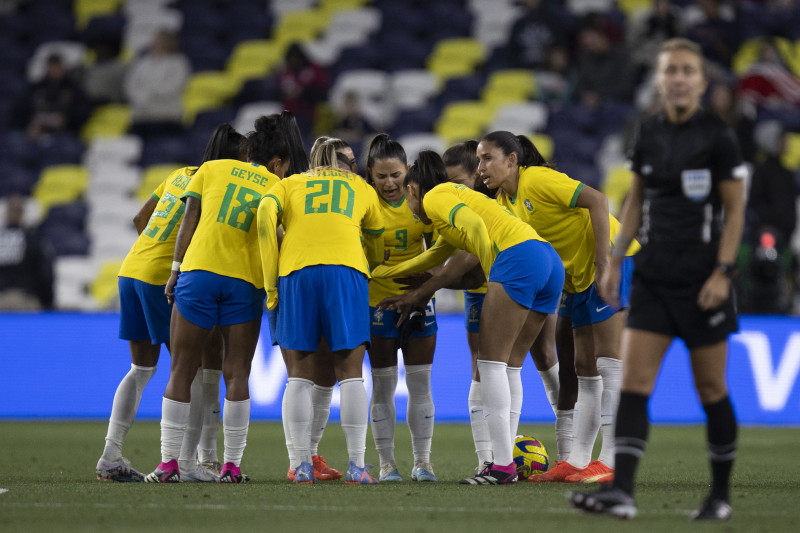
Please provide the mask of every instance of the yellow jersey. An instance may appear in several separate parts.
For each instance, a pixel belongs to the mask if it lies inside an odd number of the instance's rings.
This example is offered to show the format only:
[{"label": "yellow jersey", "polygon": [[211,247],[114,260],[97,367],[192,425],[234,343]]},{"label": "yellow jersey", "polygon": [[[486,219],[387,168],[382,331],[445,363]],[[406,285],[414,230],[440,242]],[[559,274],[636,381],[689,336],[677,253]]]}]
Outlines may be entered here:
[{"label": "yellow jersey", "polygon": [[191,170],[197,170],[197,167],[185,167],[173,171],[150,196],[158,202],[143,232],[139,235],[120,268],[119,276],[133,278],[153,285],[165,285],[170,276],[175,244],[179,226],[183,216],[185,204],[180,200],[192,177],[189,174]]},{"label": "yellow jersey", "polygon": [[258,245],[255,218],[257,208],[264,194],[281,180],[261,165],[233,160],[216,160],[204,163],[194,175],[182,197],[192,196],[201,200],[201,215],[195,232],[182,262],[181,271],[203,270],[249,282],[257,288],[262,288],[264,284]]},{"label": "yellow jersey", "polygon": [[[370,277],[370,269],[364,246],[374,263],[379,263],[383,254],[382,236],[384,228],[377,192],[359,176],[339,169],[326,168],[292,176],[283,180],[265,195],[258,209],[259,241],[268,296],[268,307],[272,309],[277,302],[277,278],[312,265],[339,265],[353,268]],[[284,236],[278,253],[275,229],[279,223],[284,226]],[[373,241],[380,242],[379,248],[372,246]]]},{"label": "yellow jersey", "polygon": [[[412,213],[404,197],[398,204],[391,204],[379,196],[379,204],[385,229],[383,234],[384,248],[390,252],[389,258],[385,261],[385,265],[393,265],[401,263],[418,255],[424,251],[424,242],[426,237],[431,238],[433,234],[433,227],[423,223]],[[385,298],[396,295],[401,293],[400,286],[390,278],[370,279],[369,288],[370,306],[375,306]]]},{"label": "yellow jersey", "polygon": [[[566,274],[564,290],[571,293],[581,292],[589,288],[594,281],[595,273],[595,247],[594,234],[588,209],[576,208],[576,202],[584,184],[550,168],[540,166],[520,167],[518,187],[512,198],[502,193],[497,196],[497,201],[534,229],[551,244],[562,259]],[[621,225],[615,217],[609,215],[610,235],[612,242]],[[640,246],[634,241],[628,251],[628,255],[633,255]]]}]

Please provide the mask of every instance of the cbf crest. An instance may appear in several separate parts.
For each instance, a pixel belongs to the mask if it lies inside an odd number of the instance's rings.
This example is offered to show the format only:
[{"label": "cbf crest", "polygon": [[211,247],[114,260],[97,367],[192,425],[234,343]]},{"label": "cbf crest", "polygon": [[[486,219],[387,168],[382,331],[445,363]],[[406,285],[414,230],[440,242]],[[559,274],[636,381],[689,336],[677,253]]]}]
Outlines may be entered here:
[{"label": "cbf crest", "polygon": [[533,207],[532,203],[529,199],[525,199],[524,204],[525,208],[529,211],[533,211]]},{"label": "cbf crest", "polygon": [[383,323],[383,319],[384,311],[381,309],[376,309],[373,315],[373,324],[376,325],[382,325]]}]

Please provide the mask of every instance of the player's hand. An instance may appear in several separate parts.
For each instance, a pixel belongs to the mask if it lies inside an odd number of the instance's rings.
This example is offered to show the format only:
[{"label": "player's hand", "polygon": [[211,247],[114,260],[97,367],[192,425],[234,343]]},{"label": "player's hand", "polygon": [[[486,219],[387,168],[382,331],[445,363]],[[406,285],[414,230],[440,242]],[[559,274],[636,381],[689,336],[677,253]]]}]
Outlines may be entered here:
[{"label": "player's hand", "polygon": [[398,337],[397,348],[405,351],[412,334],[412,333],[424,331],[425,327],[425,309],[422,307],[417,307],[412,307],[407,319],[401,323],[398,323]]},{"label": "player's hand", "polygon": [[165,294],[168,304],[172,305],[174,302],[174,289],[178,281],[179,271],[172,271],[169,279],[166,285],[165,290]]},{"label": "player's hand", "polygon": [[414,290],[434,276],[428,272],[419,272],[402,277],[394,278],[392,280],[400,285],[401,290],[407,291]]},{"label": "player's hand", "polygon": [[730,285],[731,281],[729,277],[719,271],[715,270],[709,278],[705,282],[699,293],[697,301],[698,306],[701,310],[706,311],[718,308],[728,299],[730,292]]},{"label": "player's hand", "polygon": [[596,270],[595,283],[598,294],[604,301],[614,307],[619,307],[619,291],[620,273],[618,268],[613,268],[609,266],[599,266]]},{"label": "player's hand", "polygon": [[390,259],[391,253],[389,249],[384,249],[384,263]]}]

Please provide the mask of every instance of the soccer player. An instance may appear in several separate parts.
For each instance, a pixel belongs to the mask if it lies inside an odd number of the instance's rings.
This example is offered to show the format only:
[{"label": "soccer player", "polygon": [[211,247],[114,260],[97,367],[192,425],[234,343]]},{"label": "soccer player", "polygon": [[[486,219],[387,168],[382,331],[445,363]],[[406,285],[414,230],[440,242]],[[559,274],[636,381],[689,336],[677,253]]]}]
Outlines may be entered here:
[{"label": "soccer player", "polygon": [[209,331],[216,325],[220,327],[225,346],[223,373],[226,385],[226,398],[223,415],[224,449],[220,481],[230,483],[243,482],[240,465],[246,443],[250,410],[248,381],[251,363],[258,339],[265,293],[254,221],[258,201],[286,173],[294,152],[303,152],[293,141],[300,136],[292,113],[285,112],[259,118],[247,140],[247,163],[231,160],[208,161],[198,169],[182,196],[186,203],[185,213],[178,232],[170,278],[165,289],[167,300],[174,303],[170,336],[173,357],[170,377],[163,400],[161,427],[161,464],[144,479],[148,482],[176,482],[180,480],[178,457],[189,414],[190,384]]},{"label": "soccer player", "polygon": [[[510,391],[506,367],[514,345],[531,346],[548,315],[556,311],[564,281],[563,265],[552,247],[532,229],[493,200],[464,186],[446,182],[447,174],[441,158],[435,152],[423,151],[408,173],[404,182],[407,202],[416,215],[424,222],[433,224],[440,237],[434,246],[419,256],[394,267],[380,266],[372,272],[375,277],[390,277],[423,270],[444,262],[455,249],[467,250],[478,258],[488,283],[480,325],[478,369],[481,377],[481,397],[492,444],[493,459],[478,475],[461,480],[462,484],[495,485],[513,484],[517,482],[510,430]],[[405,318],[408,310],[397,304],[389,304]]]},{"label": "soccer player", "polygon": [[[613,476],[613,419],[618,401],[622,370],[619,355],[619,340],[624,322],[630,278],[633,267],[630,258],[621,265],[623,282],[620,287],[621,298],[615,298],[617,305],[609,305],[610,296],[599,291],[594,280],[608,268],[607,251],[610,245],[610,236],[618,232],[619,222],[608,213],[608,200],[602,193],[552,169],[527,137],[504,131],[496,131],[486,135],[478,145],[479,172],[487,187],[499,190],[498,201],[550,242],[562,259],[566,273],[564,294],[559,313],[570,318],[573,326],[578,393],[572,424],[573,433],[572,446],[567,459],[559,462],[547,472],[533,475],[529,480],[537,482],[608,482]],[[602,423],[603,444],[598,460],[591,461],[592,448]],[[557,416],[570,416],[560,410]],[[629,253],[635,252],[638,245],[634,245]]]},{"label": "soccer player", "polygon": [[586,511],[606,513],[621,518],[632,518],[637,513],[633,494],[635,473],[648,437],[647,404],[664,355],[675,336],[682,339],[688,348],[697,392],[707,416],[707,438],[712,480],[709,496],[690,516],[696,520],[725,520],[731,517],[729,479],[736,451],[737,424],[726,386],[727,336],[738,329],[735,296],[730,279],[741,237],[744,215],[744,180],[747,174],[734,133],[719,119],[701,108],[700,103],[707,86],[702,53],[697,44],[679,37],[663,42],[656,59],[655,82],[665,110],[641,123],[631,154],[634,177],[629,196],[630,202],[611,250],[611,267],[599,283],[605,294],[613,294],[620,281],[617,266],[622,262],[629,243],[638,232],[643,236],[632,286],[630,311],[622,339],[624,373],[616,427],[616,471],[613,485],[598,492],[571,494],[572,505]]},{"label": "soccer player", "polygon": [[[431,392],[431,373],[437,330],[434,299],[430,299],[421,306],[425,313],[419,315],[419,328],[408,333],[405,340],[397,325],[397,315],[391,310],[376,309],[379,302],[402,291],[400,286],[390,278],[369,280],[371,343],[368,351],[372,373],[373,386],[370,411],[371,428],[380,463],[380,481],[398,482],[402,481],[394,456],[394,438],[396,422],[395,394],[398,380],[398,348],[402,349],[408,391],[407,422],[411,435],[414,464],[411,474],[412,480],[427,482],[438,481],[430,461],[435,409]],[[433,234],[432,226],[423,223],[412,212],[405,199],[403,181],[408,170],[407,158],[403,147],[386,134],[378,134],[370,143],[367,161],[367,178],[377,192],[385,230],[383,234],[384,248],[390,252],[385,264],[391,266],[419,255],[431,242]]]},{"label": "soccer player", "polygon": [[338,138],[326,136],[319,136],[316,140],[311,150],[312,154],[323,146],[332,145],[336,151],[338,159],[338,155],[344,156],[347,167],[353,174],[358,174],[358,168],[355,156],[351,146],[345,141]]},{"label": "soccer player", "polygon": [[[269,310],[278,307],[276,327],[280,344],[286,351],[289,380],[284,398],[287,408],[287,425],[296,457],[295,484],[315,483],[310,449],[313,414],[312,395],[315,359],[309,356],[317,350],[322,337],[326,339],[334,360],[334,367],[341,391],[341,423],[346,439],[349,460],[345,484],[374,484],[379,482],[371,476],[364,462],[368,407],[361,371],[366,347],[369,343],[368,280],[370,268],[383,261],[383,226],[376,191],[358,176],[327,165],[290,177],[277,184],[263,199],[258,208],[258,234]],[[283,225],[285,233],[279,252],[276,231],[279,224]],[[334,146],[327,146],[328,162],[336,158]]]},{"label": "soccer player", "polygon": [[[169,274],[177,233],[176,229],[183,216],[184,206],[178,201],[198,167],[185,167],[173,171],[144,204],[133,220],[139,236],[122,264],[119,275],[120,313],[120,338],[128,340],[132,359],[131,369],[120,383],[114,397],[104,451],[96,466],[97,479],[125,482],[143,481],[144,475],[132,468],[122,452],[125,437],[133,422],[143,390],[155,372],[162,343],[169,347],[171,305],[162,296]],[[215,478],[217,428],[219,419],[219,379],[221,364],[221,339],[216,332],[208,338],[209,344],[203,352],[203,368],[197,371],[191,386],[199,391],[192,404],[191,437],[182,448],[182,454],[193,459],[189,477],[198,481],[209,481]],[[211,160],[240,158],[242,136],[226,123],[217,127],[208,142],[201,164]],[[196,465],[198,440],[200,444],[200,465]]]}]

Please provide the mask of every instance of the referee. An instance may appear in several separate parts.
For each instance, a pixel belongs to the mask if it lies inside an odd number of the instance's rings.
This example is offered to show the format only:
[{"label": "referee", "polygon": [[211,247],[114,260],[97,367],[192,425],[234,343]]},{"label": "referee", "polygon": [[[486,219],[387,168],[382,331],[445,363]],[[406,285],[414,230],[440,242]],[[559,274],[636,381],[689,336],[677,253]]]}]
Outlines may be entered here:
[{"label": "referee", "polygon": [[689,350],[695,385],[707,417],[707,436],[712,478],[710,495],[690,517],[696,520],[727,520],[732,514],[729,498],[729,480],[736,448],[737,424],[726,386],[727,336],[738,329],[735,298],[730,279],[742,232],[744,204],[743,178],[747,175],[733,131],[699,106],[707,85],[700,46],[678,37],[662,43],[656,62],[656,84],[663,101],[665,111],[646,120],[641,126],[632,151],[633,182],[630,193],[631,202],[611,251],[611,264],[600,283],[605,286],[604,294],[617,295],[619,266],[632,239],[639,234],[642,248],[636,258],[628,322],[622,338],[623,380],[616,424],[615,475],[613,484],[597,492],[569,494],[572,505],[583,510],[608,514],[621,518],[632,518],[637,513],[633,493],[635,472],[646,445],[648,433],[647,404],[665,352],[675,337],[682,338]]}]

